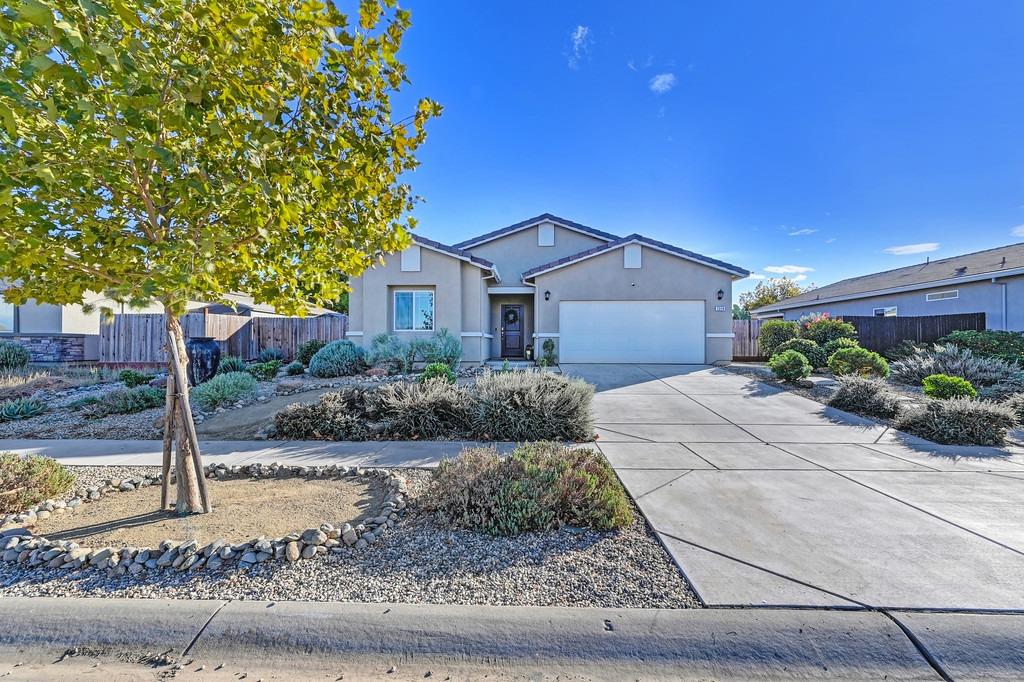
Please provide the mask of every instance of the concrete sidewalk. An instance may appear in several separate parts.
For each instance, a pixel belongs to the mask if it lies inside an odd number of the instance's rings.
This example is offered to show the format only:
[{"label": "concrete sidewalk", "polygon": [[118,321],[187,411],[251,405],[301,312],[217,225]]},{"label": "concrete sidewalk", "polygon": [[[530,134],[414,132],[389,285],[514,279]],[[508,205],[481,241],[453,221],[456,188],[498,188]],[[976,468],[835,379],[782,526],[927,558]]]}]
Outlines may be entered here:
[{"label": "concrete sidewalk", "polygon": [[[489,445],[506,452],[514,448],[515,443],[486,443],[470,441],[376,441],[354,442],[298,441],[232,441],[213,440],[200,442],[204,463],[242,464],[256,462],[266,463],[277,462],[292,465],[322,465],[333,464],[370,467],[435,467],[441,459],[455,456],[466,447]],[[37,454],[55,458],[67,465],[113,466],[117,465],[160,466],[162,458],[162,440],[100,440],[86,439],[64,440],[0,440],[0,451],[9,451],[21,454]]]},{"label": "concrete sidewalk", "polygon": [[718,609],[678,610],[594,609],[329,603],[17,598],[0,600],[0,675],[13,669],[16,679],[66,679],[88,670],[100,677],[113,672],[158,678],[173,670],[175,678],[194,679],[325,679],[412,679],[466,679],[549,678],[558,675],[602,680],[641,679],[876,679],[911,680],[965,679],[1017,679],[1024,664],[1018,645],[1024,635],[1024,617],[830,610]]}]

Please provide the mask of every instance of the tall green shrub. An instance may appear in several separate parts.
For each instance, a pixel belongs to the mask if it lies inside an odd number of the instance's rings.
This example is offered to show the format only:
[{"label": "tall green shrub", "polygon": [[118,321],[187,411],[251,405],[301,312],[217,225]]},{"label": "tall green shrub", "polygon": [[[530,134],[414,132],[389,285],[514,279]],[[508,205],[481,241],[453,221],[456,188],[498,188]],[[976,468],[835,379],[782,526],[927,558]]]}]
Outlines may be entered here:
[{"label": "tall green shrub", "polygon": [[312,358],[316,353],[328,343],[327,341],[318,339],[312,339],[299,345],[296,355],[296,360],[305,366],[309,365]]},{"label": "tall green shrub", "polygon": [[463,350],[462,342],[446,329],[441,329],[438,333],[434,334],[424,345],[422,349],[423,360],[428,364],[443,363],[453,370],[457,369],[461,361]]},{"label": "tall green shrub", "polygon": [[813,368],[804,355],[794,350],[786,350],[771,357],[768,364],[775,376],[789,383],[796,383],[810,375]]},{"label": "tall green shrub", "polygon": [[762,355],[770,357],[776,353],[779,346],[786,341],[797,338],[799,330],[798,322],[774,319],[764,322],[761,326],[758,339]]},{"label": "tall green shrub", "polygon": [[987,330],[982,331],[968,330],[962,330],[953,332],[939,340],[938,344],[951,344],[970,350],[975,356],[996,358],[1017,364],[1024,364],[1024,333],[1013,331]]},{"label": "tall green shrub", "polygon": [[363,349],[348,340],[338,340],[328,344],[315,353],[310,362],[309,368],[311,376],[323,378],[330,378],[353,375],[362,371],[365,365]]},{"label": "tall green shrub", "polygon": [[30,354],[24,347],[19,344],[10,341],[0,340],[0,370],[12,370],[22,368],[26,366],[30,360]]},{"label": "tall green shrub", "polygon": [[890,369],[886,360],[879,354],[860,347],[849,347],[837,350],[828,360],[829,369],[837,376],[854,374],[862,376],[872,376],[884,378],[889,375]]},{"label": "tall green shrub", "polygon": [[824,349],[815,342],[809,339],[797,338],[785,342],[778,346],[776,350],[776,354],[791,350],[801,353],[814,368],[824,367],[827,363],[828,357]]}]

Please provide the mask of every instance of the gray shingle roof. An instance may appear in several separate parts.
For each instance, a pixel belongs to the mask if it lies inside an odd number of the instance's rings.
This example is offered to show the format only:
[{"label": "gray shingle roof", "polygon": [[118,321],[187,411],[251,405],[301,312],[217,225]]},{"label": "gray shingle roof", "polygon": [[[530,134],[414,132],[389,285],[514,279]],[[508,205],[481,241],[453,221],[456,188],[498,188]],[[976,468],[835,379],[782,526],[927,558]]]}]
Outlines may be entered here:
[{"label": "gray shingle roof", "polygon": [[618,248],[632,242],[636,242],[669,252],[687,259],[699,262],[718,269],[724,270],[741,277],[749,276],[749,271],[734,265],[690,251],[634,233],[630,235],[602,245],[532,268],[521,274],[522,278],[526,279],[548,270],[575,262],[600,253]]},{"label": "gray shingle roof", "polygon": [[481,267],[494,271],[495,267],[493,263],[486,259],[476,256],[469,252],[454,246],[447,245],[415,234],[412,237],[415,243],[433,248],[463,259],[468,260]]},{"label": "gray shingle roof", "polygon": [[560,224],[608,241],[617,240],[618,236],[569,220],[547,213],[540,215],[455,244],[455,248],[464,248],[489,241],[531,225],[544,221],[549,221]]},{"label": "gray shingle roof", "polygon": [[789,307],[798,307],[802,304],[811,304],[820,299],[839,299],[865,297],[872,293],[899,288],[922,289],[949,280],[978,278],[985,275],[997,276],[1000,272],[1024,267],[1024,243],[1020,243],[917,264],[843,280],[779,302],[756,309],[751,312],[766,312]]}]

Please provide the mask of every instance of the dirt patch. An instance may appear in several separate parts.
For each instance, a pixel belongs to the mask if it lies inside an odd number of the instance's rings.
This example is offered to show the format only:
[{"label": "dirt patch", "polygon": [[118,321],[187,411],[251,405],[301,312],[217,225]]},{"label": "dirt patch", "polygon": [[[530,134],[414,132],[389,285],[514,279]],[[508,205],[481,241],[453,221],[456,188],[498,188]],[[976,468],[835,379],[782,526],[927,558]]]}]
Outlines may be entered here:
[{"label": "dirt patch", "polygon": [[272,479],[259,481],[248,480],[208,481],[209,492],[214,508],[214,513],[179,517],[170,512],[159,512],[160,486],[148,486],[132,492],[110,494],[99,501],[80,506],[74,512],[51,517],[35,525],[34,532],[51,540],[73,540],[86,547],[155,547],[165,539],[183,541],[195,539],[202,545],[219,539],[234,543],[247,541],[260,536],[279,537],[327,522],[339,526],[346,522],[356,523],[381,505],[385,493],[380,485],[362,480],[337,480]]}]

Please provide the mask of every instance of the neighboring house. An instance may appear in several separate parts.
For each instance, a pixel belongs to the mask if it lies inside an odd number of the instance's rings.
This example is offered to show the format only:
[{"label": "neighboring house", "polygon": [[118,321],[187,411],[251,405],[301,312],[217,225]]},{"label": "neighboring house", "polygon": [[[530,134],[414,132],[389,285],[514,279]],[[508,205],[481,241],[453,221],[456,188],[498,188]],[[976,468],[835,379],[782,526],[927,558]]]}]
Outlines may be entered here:
[{"label": "neighboring house", "polygon": [[[163,313],[162,304],[153,304],[143,308],[132,308],[104,297],[100,294],[89,294],[84,302],[95,308],[87,312],[79,304],[55,305],[32,302],[16,306],[7,302],[0,295],[0,339],[12,340],[28,348],[33,362],[86,362],[99,360],[100,308],[108,308],[119,314],[128,313]],[[251,297],[241,294],[233,294],[228,297],[235,303],[235,309],[225,305],[191,301],[186,308],[191,312],[207,309],[212,313],[254,316],[280,316],[270,306],[254,304]],[[310,314],[316,315],[326,311],[322,309],[311,309]]]},{"label": "neighboring house", "polygon": [[843,280],[773,304],[752,310],[754,316],[761,319],[774,317],[795,320],[809,313],[828,313],[834,316],[925,316],[985,312],[987,328],[1001,330],[1024,330],[1024,243],[1006,246]]},{"label": "neighboring house", "polygon": [[413,234],[413,245],[351,281],[348,336],[368,347],[375,336],[384,333],[406,337],[427,336],[443,328],[462,338],[465,362],[474,363],[503,358],[523,358],[529,345],[539,358],[544,340],[553,339],[560,362],[712,363],[732,359],[731,305],[733,281],[748,276],[748,270],[636,234],[620,237],[548,213],[450,246]]}]

